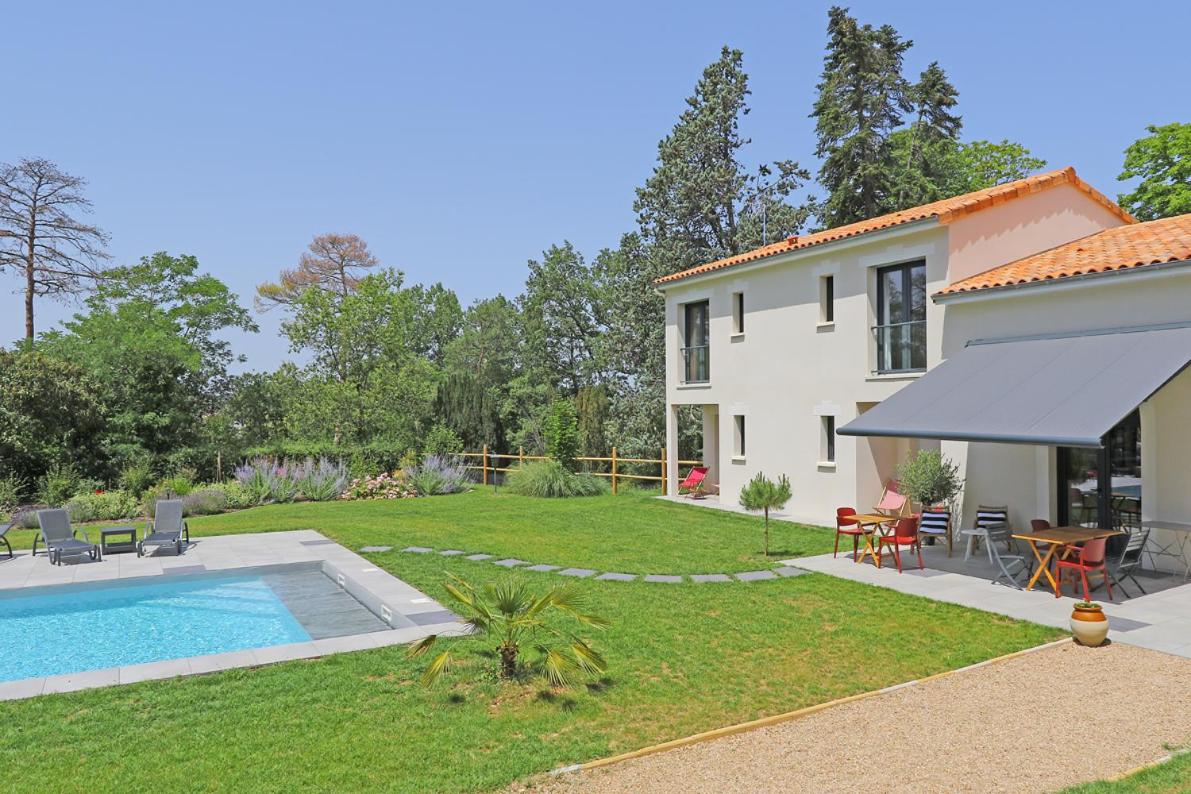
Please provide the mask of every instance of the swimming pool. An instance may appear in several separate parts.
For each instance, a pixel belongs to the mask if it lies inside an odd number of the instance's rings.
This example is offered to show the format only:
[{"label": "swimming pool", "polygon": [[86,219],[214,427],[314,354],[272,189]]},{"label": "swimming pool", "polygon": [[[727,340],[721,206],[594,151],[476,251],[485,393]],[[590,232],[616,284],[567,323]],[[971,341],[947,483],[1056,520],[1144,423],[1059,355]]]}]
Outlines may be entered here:
[{"label": "swimming pool", "polygon": [[123,582],[91,588],[52,588],[46,593],[0,598],[0,682],[102,669],[128,665],[309,641],[312,637],[260,574],[208,575],[149,581]]}]

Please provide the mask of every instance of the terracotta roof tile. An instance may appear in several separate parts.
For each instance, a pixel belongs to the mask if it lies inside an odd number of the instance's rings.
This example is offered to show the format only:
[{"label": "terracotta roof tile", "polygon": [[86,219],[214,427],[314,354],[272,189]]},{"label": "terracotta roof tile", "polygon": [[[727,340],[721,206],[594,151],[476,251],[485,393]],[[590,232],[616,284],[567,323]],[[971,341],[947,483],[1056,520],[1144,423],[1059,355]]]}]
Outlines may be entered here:
[{"label": "terracotta roof tile", "polygon": [[1081,180],[1070,166],[1063,169],[1047,172],[979,191],[950,198],[811,234],[791,237],[750,251],[678,272],[655,280],[655,284],[663,284],[789,252],[930,218],[937,218],[939,223],[945,224],[965,215],[1027,195],[1068,183],[1083,191],[1130,224],[1135,220],[1109,199]]},{"label": "terracotta roof tile", "polygon": [[935,294],[941,296],[1055,280],[1089,274],[1131,269],[1152,265],[1191,259],[1191,213],[1176,217],[1115,227],[998,267],[955,283]]}]

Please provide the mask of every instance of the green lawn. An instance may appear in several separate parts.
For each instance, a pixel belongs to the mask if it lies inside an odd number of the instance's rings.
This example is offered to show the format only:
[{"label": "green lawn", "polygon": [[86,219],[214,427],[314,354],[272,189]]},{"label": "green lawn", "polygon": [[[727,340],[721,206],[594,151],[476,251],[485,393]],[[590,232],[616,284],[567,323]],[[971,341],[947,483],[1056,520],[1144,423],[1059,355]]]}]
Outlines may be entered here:
[{"label": "green lawn", "polygon": [[[1057,638],[1055,630],[819,575],[756,583],[662,585],[587,581],[575,582],[613,627],[594,636],[611,665],[606,680],[569,692],[549,692],[540,684],[501,683],[494,678],[489,643],[477,637],[453,641],[464,661],[446,683],[428,691],[415,682],[422,663],[406,660],[403,648],[390,648],[197,677],[0,703],[0,763],[7,791],[62,789],[343,790],[452,791],[497,788],[530,774],[943,671]],[[277,506],[193,521],[195,534],[315,527],[353,549],[365,544],[452,546],[545,561],[636,571],[683,572],[756,568],[760,521],[628,496],[566,501],[537,501],[475,493],[465,496],[394,502]],[[377,564],[446,603],[443,578],[448,570],[476,582],[504,575],[520,575],[544,586],[559,581],[552,574],[509,574],[489,564],[392,552],[370,556]],[[785,554],[821,552],[829,533],[785,524],[773,544]],[[128,748],[149,748],[121,762]]]},{"label": "green lawn", "polygon": [[[278,505],[188,520],[194,535],[256,532],[316,528],[357,549],[362,545],[427,546],[439,549],[455,548],[521,558],[535,562],[636,573],[698,573],[746,571],[768,566],[762,555],[762,522],[758,518],[663,501],[639,490],[618,495],[556,500],[538,499],[478,490],[462,495],[416,499]],[[834,534],[829,530],[771,521],[771,554],[775,559],[831,552]],[[16,547],[29,548],[35,532],[10,532]]]},{"label": "green lawn", "polygon": [[1191,752],[1182,752],[1169,761],[1143,770],[1121,780],[1110,782],[1100,781],[1077,786],[1064,790],[1063,794],[1184,794],[1191,791]]}]

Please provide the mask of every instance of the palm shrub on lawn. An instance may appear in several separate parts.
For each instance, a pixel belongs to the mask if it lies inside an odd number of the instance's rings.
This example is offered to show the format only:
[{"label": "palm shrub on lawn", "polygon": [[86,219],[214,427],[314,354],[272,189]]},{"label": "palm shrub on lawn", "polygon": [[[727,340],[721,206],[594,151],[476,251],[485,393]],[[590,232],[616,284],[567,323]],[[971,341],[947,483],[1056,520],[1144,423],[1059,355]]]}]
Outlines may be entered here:
[{"label": "palm shrub on lawn", "polygon": [[[573,586],[557,585],[541,595],[535,595],[524,582],[511,578],[485,584],[480,591],[457,576],[452,575],[444,587],[466,614],[465,623],[484,635],[498,640],[499,672],[502,678],[515,679],[523,670],[541,675],[553,686],[565,687],[570,685],[576,674],[599,675],[607,671],[606,662],[587,640],[573,632],[551,625],[548,619],[555,615],[573,618],[579,625],[602,629],[610,625],[608,620],[586,612],[586,601]],[[450,650],[439,653],[432,661],[422,676],[422,683],[429,686],[453,667],[454,660]],[[436,642],[437,635],[429,635],[410,649],[410,657],[425,654]],[[525,665],[521,663],[523,645],[532,644],[533,655]]]},{"label": "palm shrub on lawn", "polygon": [[771,509],[782,509],[791,497],[791,487],[787,476],[783,474],[776,482],[769,480],[763,473],[759,473],[740,491],[739,502],[744,508],[751,511],[764,511],[764,555],[769,557],[769,513]]}]

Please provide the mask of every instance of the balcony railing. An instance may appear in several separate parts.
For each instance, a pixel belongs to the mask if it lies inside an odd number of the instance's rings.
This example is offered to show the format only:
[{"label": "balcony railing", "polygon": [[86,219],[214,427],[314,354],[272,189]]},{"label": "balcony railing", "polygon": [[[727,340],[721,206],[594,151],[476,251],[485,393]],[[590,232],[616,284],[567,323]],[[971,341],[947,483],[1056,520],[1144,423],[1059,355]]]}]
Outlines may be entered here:
[{"label": "balcony railing", "polygon": [[876,372],[881,373],[889,373],[923,371],[926,369],[926,321],[922,320],[875,326],[872,328],[876,341]]},{"label": "balcony railing", "polygon": [[709,382],[709,345],[682,347],[681,352],[683,360],[682,381],[685,384],[705,383]]}]

